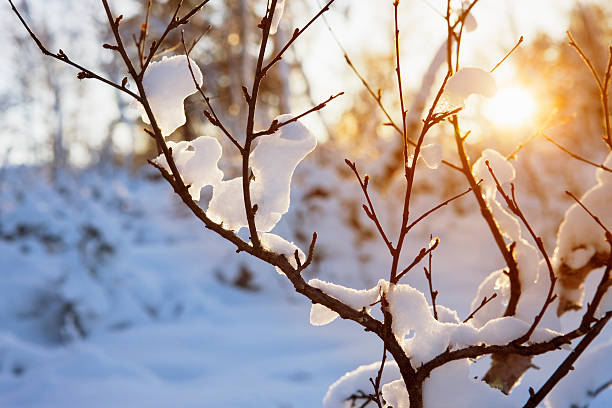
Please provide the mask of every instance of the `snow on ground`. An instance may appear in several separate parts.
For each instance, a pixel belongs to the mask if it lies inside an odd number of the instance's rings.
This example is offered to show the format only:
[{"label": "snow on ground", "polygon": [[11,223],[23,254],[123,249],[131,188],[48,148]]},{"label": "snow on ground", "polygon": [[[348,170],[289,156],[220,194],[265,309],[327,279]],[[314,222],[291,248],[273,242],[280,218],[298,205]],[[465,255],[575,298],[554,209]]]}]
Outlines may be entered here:
[{"label": "snow on ground", "polygon": [[[285,278],[269,267],[246,257],[205,229],[180,205],[163,182],[125,176],[124,172],[67,174],[54,186],[38,168],[7,168],[0,179],[0,407],[296,407],[319,407],[330,385],[347,372],[380,359],[381,345],[376,338],[341,318],[322,328],[309,325],[310,304],[290,290]],[[477,214],[465,213],[460,217],[451,207],[441,210],[439,221],[419,226],[406,246],[415,253],[429,242],[429,233],[440,236],[441,244],[433,259],[434,286],[441,292],[437,302],[456,309],[463,319],[480,281],[501,262]],[[314,220],[306,225],[319,233],[321,244],[329,247],[314,276],[364,289],[386,274],[388,260],[377,239],[355,240],[346,220],[337,215],[348,213],[341,199],[326,201],[307,201]],[[292,242],[308,188],[323,188],[332,178],[322,169],[307,183],[296,173],[300,187],[292,190],[292,208],[274,232]],[[530,370],[513,395],[511,401],[525,401],[529,385],[537,387],[561,355],[533,360],[542,370]],[[345,183],[336,187],[338,197],[356,196],[358,187]],[[348,257],[351,250],[373,252],[373,259],[363,262]],[[427,283],[418,271],[406,281],[422,291]],[[609,391],[589,406],[604,407],[612,398]],[[486,359],[471,367],[474,375],[482,375],[487,367]],[[415,215],[430,207],[432,202],[418,200]],[[351,268],[355,262],[368,266],[368,273]],[[568,326],[578,318],[571,313],[563,319]],[[610,338],[610,330],[602,334],[600,344]],[[595,279],[587,282],[592,291]]]}]

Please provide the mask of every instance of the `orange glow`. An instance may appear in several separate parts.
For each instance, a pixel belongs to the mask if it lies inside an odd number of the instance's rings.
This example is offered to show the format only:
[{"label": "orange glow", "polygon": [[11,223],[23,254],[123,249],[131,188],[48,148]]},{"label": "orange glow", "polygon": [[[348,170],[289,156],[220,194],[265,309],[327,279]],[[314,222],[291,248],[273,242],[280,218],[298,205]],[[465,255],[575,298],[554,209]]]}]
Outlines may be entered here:
[{"label": "orange glow", "polygon": [[526,89],[518,87],[513,87],[509,88],[502,88],[491,98],[485,102],[482,111],[485,118],[497,126],[502,127],[519,127],[527,125],[535,118],[537,108],[537,104],[531,93]]}]

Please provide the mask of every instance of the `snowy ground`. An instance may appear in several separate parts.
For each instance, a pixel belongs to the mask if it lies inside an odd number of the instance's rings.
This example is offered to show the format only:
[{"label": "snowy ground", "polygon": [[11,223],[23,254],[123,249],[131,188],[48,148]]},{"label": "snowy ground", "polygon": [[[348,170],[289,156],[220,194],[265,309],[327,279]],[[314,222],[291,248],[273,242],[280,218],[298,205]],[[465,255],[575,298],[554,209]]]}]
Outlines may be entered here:
[{"label": "snowy ground", "polygon": [[[381,345],[371,334],[365,334],[351,322],[337,321],[323,328],[308,325],[310,307],[305,300],[292,293],[286,282],[271,268],[234,253],[234,249],[207,231],[178,205],[165,184],[126,176],[67,175],[59,188],[50,186],[34,169],[10,169],[0,183],[0,277],[0,407],[318,407],[330,384],[347,371],[380,359]],[[440,293],[439,302],[455,308],[465,317],[479,281],[501,263],[476,215],[467,213],[460,217],[450,209],[444,213],[438,233],[442,243],[433,267],[445,276],[434,280]],[[563,356],[534,360],[541,370],[531,370],[512,397],[518,407],[526,398],[528,385],[538,386],[553,363]],[[243,262],[256,277],[247,286],[259,286],[259,291],[240,290],[230,283]],[[365,288],[369,283],[351,276],[351,271],[344,271],[343,281]],[[612,400],[609,390],[590,407],[610,407]],[[419,273],[410,283],[423,289],[426,280]],[[414,236],[420,237],[438,228],[433,223]],[[482,375],[486,361],[475,366],[474,375]],[[610,340],[611,329],[601,335],[599,344]],[[340,234],[332,226],[319,234]],[[418,239],[408,244],[417,249],[424,244]],[[471,255],[476,247],[481,254],[480,260]]]}]

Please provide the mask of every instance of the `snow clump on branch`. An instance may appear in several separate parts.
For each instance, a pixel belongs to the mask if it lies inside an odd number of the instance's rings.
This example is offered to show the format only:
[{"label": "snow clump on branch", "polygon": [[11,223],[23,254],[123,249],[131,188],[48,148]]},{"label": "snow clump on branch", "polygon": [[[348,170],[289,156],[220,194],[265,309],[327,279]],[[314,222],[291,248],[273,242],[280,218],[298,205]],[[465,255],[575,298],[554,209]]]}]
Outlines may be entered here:
[{"label": "snow clump on branch", "polygon": [[[253,178],[251,184],[251,198],[253,205],[257,205],[255,216],[256,230],[262,232],[270,232],[289,208],[290,200],[290,183],[296,167],[316,146],[317,142],[316,138],[301,122],[297,121],[283,126],[280,130],[270,135],[265,135],[258,137],[259,142],[250,155],[250,162]],[[206,214],[215,222],[222,222],[225,228],[236,231],[248,225],[242,200],[242,176],[228,181],[221,182],[213,192],[213,196]],[[276,118],[277,123],[282,123],[292,119],[292,115],[281,115]]]},{"label": "snow clump on branch", "polygon": [[[578,203],[574,203],[567,211],[559,228],[553,262],[555,266],[555,273],[559,276],[561,285],[559,309],[557,313],[561,314],[568,310],[580,308],[581,303],[584,292],[583,282],[591,271],[604,265],[610,255],[610,244],[606,241],[605,232]],[[610,211],[610,202],[612,202],[612,172],[601,169],[597,169],[596,174],[597,184],[585,193],[580,200],[608,229],[612,229],[612,211]],[[605,167],[612,168],[612,153],[609,153],[604,163]],[[604,304],[600,305],[600,309],[612,310],[612,301],[609,306],[604,308]],[[605,297],[610,297],[610,289]]]},{"label": "snow clump on branch", "polygon": [[457,71],[447,82],[444,92],[444,99],[451,107],[464,105],[467,98],[472,94],[478,94],[487,97],[491,97],[496,93],[497,89],[495,80],[491,73],[475,67],[465,67]]},{"label": "snow clump on branch", "polygon": [[[186,119],[183,104],[185,98],[198,91],[193,81],[194,77],[200,86],[203,82],[203,75],[195,61],[189,58],[189,66],[185,54],[171,57],[163,57],[160,61],[152,62],[146,70],[142,80],[146,96],[149,102],[151,109],[163,136],[168,136],[185,123]],[[139,106],[142,119],[145,123],[150,124],[149,119],[143,107]],[[193,71],[193,77],[189,68],[190,64]]]},{"label": "snow clump on branch", "polygon": [[[205,186],[210,185],[214,187],[220,183],[223,177],[223,173],[218,167],[218,162],[222,153],[222,148],[218,141],[214,138],[205,136],[201,136],[191,141],[183,141],[176,143],[171,141],[167,142],[168,147],[172,150],[172,156],[179,172],[185,184],[189,186],[189,192],[194,201],[199,201],[201,189]],[[172,172],[163,153],[155,159],[156,163],[165,169],[171,174]]]},{"label": "snow clump on branch", "polygon": [[[394,285],[382,280],[373,288],[366,290],[357,290],[315,279],[308,283],[355,309],[368,311],[372,304],[384,293],[389,304],[389,311],[393,317],[392,324],[393,332],[414,366],[419,366],[446,351],[479,344],[504,345],[524,334],[530,327],[529,323],[514,317],[494,318],[478,329],[470,322],[463,324],[451,310],[438,306],[444,316],[443,322],[436,320],[423,293],[407,284]],[[469,373],[470,361],[462,360],[449,363],[434,370],[424,384],[424,398],[425,406],[473,407],[484,397],[489,406],[509,406],[510,402],[504,396],[481,381],[474,381]],[[357,390],[365,391],[372,388],[368,378],[375,378],[380,366],[379,362],[357,368],[346,374],[331,386],[323,402],[325,408],[340,408],[349,407],[351,401],[346,399]],[[394,407],[409,407],[409,398],[395,362],[389,361],[385,366],[381,383],[384,401]],[[315,325],[327,324],[338,315],[321,306],[313,305],[311,312],[311,323]],[[535,342],[547,341],[559,334],[548,329],[537,329],[529,340]],[[440,393],[439,389],[453,383],[454,393]]]}]

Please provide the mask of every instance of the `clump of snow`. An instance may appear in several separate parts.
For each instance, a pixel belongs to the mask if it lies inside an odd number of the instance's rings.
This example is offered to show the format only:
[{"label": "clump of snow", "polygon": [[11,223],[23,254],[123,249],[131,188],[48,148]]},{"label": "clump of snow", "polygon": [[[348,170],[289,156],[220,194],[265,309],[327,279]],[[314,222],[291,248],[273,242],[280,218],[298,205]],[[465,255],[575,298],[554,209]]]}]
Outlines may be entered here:
[{"label": "clump of snow", "polygon": [[494,149],[487,149],[482,152],[481,157],[474,163],[472,172],[476,180],[482,180],[481,184],[486,196],[496,193],[496,185],[495,181],[490,173],[486,163],[488,160],[490,166],[499,182],[502,186],[514,180],[516,173],[512,164],[502,155]]},{"label": "clump of snow", "polygon": [[[303,251],[292,242],[290,242],[275,234],[269,233],[263,233],[259,235],[260,241],[263,247],[273,252],[284,255],[286,256],[290,264],[295,268],[298,266],[295,257],[295,251],[297,250],[301,264],[305,262],[306,256]],[[282,271],[276,266],[277,273],[282,274]]]},{"label": "clump of snow", "polygon": [[[585,265],[595,253],[605,254],[609,253],[609,246],[605,240],[604,230],[575,202],[566,212],[564,219],[559,228],[555,257],[558,262],[565,263],[573,269],[578,269]],[[598,184],[586,192],[580,200],[592,213],[599,217],[602,223],[612,229],[612,212],[609,208],[612,197],[612,173],[598,169],[597,174]],[[603,165],[612,166],[612,153],[610,153]]]},{"label": "clump of snow", "polygon": [[385,408],[389,407],[398,408],[409,408],[410,404],[409,399],[409,395],[405,384],[402,378],[398,380],[392,381],[383,385],[381,390],[382,396],[386,404]]},{"label": "clump of snow", "polygon": [[471,364],[466,360],[458,360],[446,364],[432,371],[430,378],[423,384],[423,402],[425,407],[451,407],[456,408],[489,407],[504,408],[516,407],[516,403],[509,400],[507,396],[490,387],[485,383],[472,377],[469,370]]},{"label": "clump of snow", "polygon": [[277,32],[279,24],[284,12],[285,4],[285,0],[278,0],[276,4],[276,7],[274,11],[270,28],[270,34],[274,35]]},{"label": "clump of snow", "polygon": [[[374,379],[377,375],[381,365],[380,361],[370,364],[361,366],[356,369],[345,374],[330,386],[323,400],[323,408],[351,408],[351,401],[347,401],[348,396],[355,394],[359,389],[368,395],[372,390],[372,386],[369,380],[370,378]],[[401,377],[396,361],[386,361],[381,380],[381,385]],[[403,387],[403,381],[401,380]]]},{"label": "clump of snow", "polygon": [[[430,360],[446,350],[482,343],[494,345],[501,345],[506,344],[522,335],[528,330],[530,323],[514,317],[507,317],[495,318],[489,321],[478,329],[470,323],[444,323],[436,320],[433,316],[424,294],[410,285],[390,285],[387,295],[390,311],[393,316],[393,331],[403,345],[414,364],[421,364]],[[531,337],[531,341],[540,341],[547,340],[558,334],[554,331],[546,329],[538,329]]]},{"label": "clump of snow", "polygon": [[[610,253],[610,245],[606,240],[604,231],[578,203],[574,203],[566,212],[557,235],[557,243],[553,259],[556,274],[560,277],[562,287],[560,295],[562,302],[568,303],[563,308],[579,307],[583,293],[582,283],[590,271],[604,264]],[[608,229],[612,229],[612,211],[610,211],[610,202],[612,202],[612,173],[599,168],[596,173],[597,184],[585,193],[580,200]],[[607,168],[612,167],[612,151],[607,157],[604,164]],[[560,314],[566,310],[559,310]]]},{"label": "clump of snow", "polygon": [[441,163],[442,159],[442,149],[440,144],[435,143],[433,144],[428,144],[421,147],[420,154],[419,158],[422,158],[428,168],[433,169],[437,169]]},{"label": "clump of snow", "polygon": [[[387,287],[387,283],[381,279],[378,284],[371,289],[363,290],[357,290],[340,285],[316,279],[311,279],[308,284],[341,301],[356,310],[364,310],[369,311],[372,304],[378,300],[381,291]],[[337,313],[321,305],[313,304],[311,309],[310,318],[311,324],[317,326],[328,324],[338,317]]]},{"label": "clump of snow", "polygon": [[497,89],[495,80],[491,73],[475,67],[465,67],[457,71],[447,82],[444,92],[444,97],[447,103],[451,106],[459,106],[464,105],[466,99],[472,94],[478,94],[487,97],[491,97],[495,94]]},{"label": "clump of snow", "polygon": [[[288,210],[290,202],[290,186],[292,177],[296,167],[316,146],[317,142],[316,138],[301,122],[297,121],[284,126],[278,131],[271,135],[262,136],[258,138],[259,142],[250,155],[250,161],[254,179],[250,184],[252,204],[258,206],[255,216],[256,227],[258,231],[267,232],[271,230]],[[214,191],[207,213],[212,220],[219,223],[223,222],[224,227],[228,229],[237,230],[248,225],[246,219],[242,198],[242,177],[219,183]],[[291,119],[292,115],[281,115],[274,119],[280,123]]]},{"label": "clump of snow", "polygon": [[[152,62],[147,69],[143,77],[143,86],[153,114],[163,135],[168,136],[185,123],[186,119],[184,111],[183,102],[187,97],[197,91],[187,61],[188,56],[182,55],[170,57],[164,57],[159,61]],[[195,61],[190,58],[189,61],[197,82],[200,86],[203,81],[203,75]],[[151,123],[144,110],[141,106],[140,108],[142,120],[146,123]]]},{"label": "clump of snow", "polygon": [[[469,371],[470,363],[466,360],[460,360],[451,362],[433,370],[429,378],[423,384],[423,401],[425,407],[440,407],[469,408],[478,406],[497,407],[512,407],[516,402],[510,401],[508,397],[491,388],[481,381],[472,378]],[[344,375],[331,386],[323,400],[323,408],[347,408],[354,407],[348,397],[361,391],[367,394],[373,392],[370,378],[375,379],[380,367],[380,361],[371,364],[362,366]],[[381,390],[385,408],[410,408],[409,396],[404,382],[395,361],[387,361],[385,365],[381,379]]]},{"label": "clump of snow", "polygon": [[476,30],[478,26],[477,20],[476,19],[471,12],[465,17],[463,28],[468,32],[472,32]]},{"label": "clump of snow", "polygon": [[[478,160],[474,163],[472,171],[476,179],[482,180],[481,184],[485,200],[492,213],[496,223],[505,237],[511,242],[515,243],[513,255],[518,267],[522,292],[533,286],[538,279],[541,259],[538,250],[522,236],[521,224],[517,218],[503,207],[497,196],[497,185],[487,166],[487,162],[501,186],[509,184],[515,177],[516,173],[512,164],[498,152],[492,149],[486,149]],[[509,284],[504,284],[499,287],[508,285],[508,289],[498,292],[499,297],[498,302],[508,301],[509,295]],[[507,279],[502,277],[495,280],[498,284]],[[475,303],[481,299],[474,299]],[[492,295],[488,292],[487,296]]]},{"label": "clump of snow", "polygon": [[[214,187],[220,183],[223,177],[223,173],[218,167],[218,162],[222,154],[221,144],[213,137],[202,136],[190,141],[183,141],[176,143],[171,141],[167,142],[168,147],[172,149],[172,156],[185,184],[190,186],[188,191],[194,200],[199,201],[201,189],[205,186],[210,185]],[[155,159],[156,163],[172,173],[165,156],[162,154]]]}]

